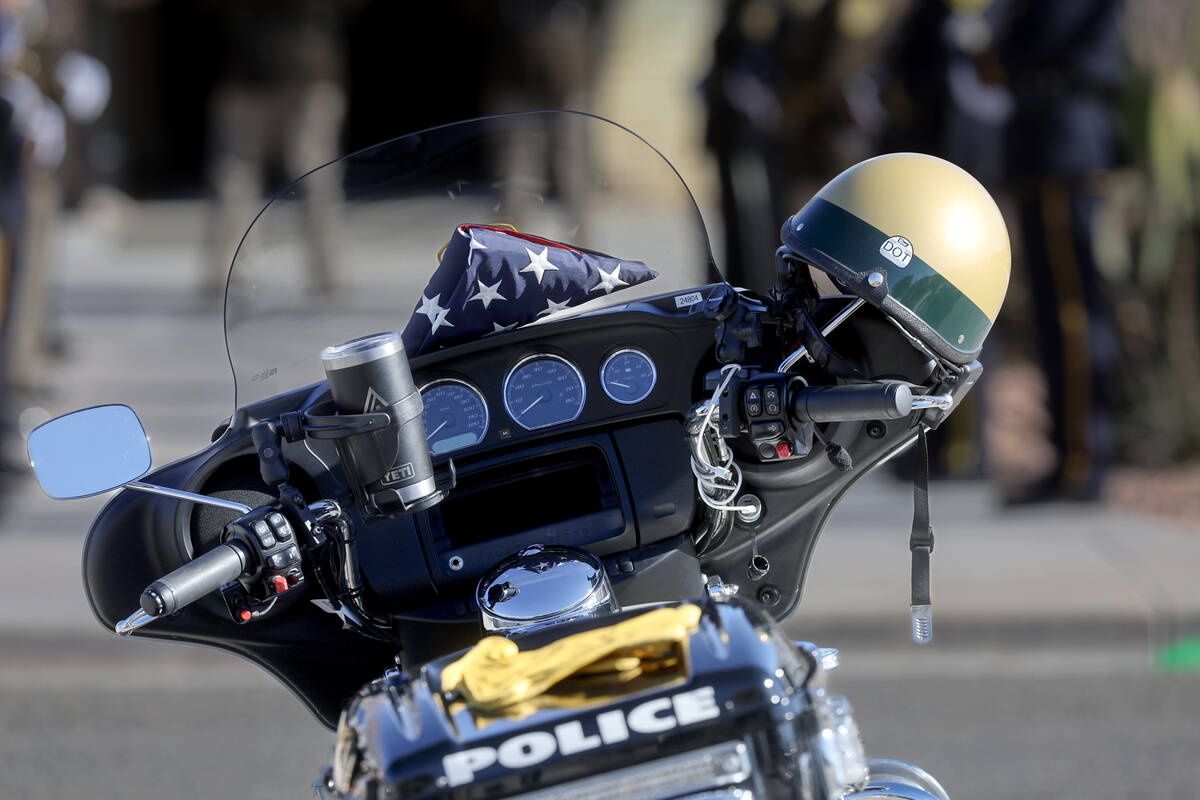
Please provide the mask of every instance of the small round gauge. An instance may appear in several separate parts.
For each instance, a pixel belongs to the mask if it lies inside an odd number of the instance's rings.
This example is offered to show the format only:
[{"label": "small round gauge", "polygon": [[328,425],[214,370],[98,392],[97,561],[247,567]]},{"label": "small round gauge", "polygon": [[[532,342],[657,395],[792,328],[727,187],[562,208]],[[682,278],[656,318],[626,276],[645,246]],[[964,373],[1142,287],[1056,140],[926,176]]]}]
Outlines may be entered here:
[{"label": "small round gauge", "polygon": [[571,363],[562,357],[546,354],[539,354],[523,359],[509,372],[504,381],[503,396],[506,410],[516,423],[527,430],[531,430],[572,421],[581,414],[586,397],[586,388],[580,371]]},{"label": "small round gauge", "polygon": [[600,373],[602,387],[607,396],[618,403],[627,404],[637,403],[647,398],[655,386],[657,375],[655,365],[651,358],[641,350],[626,347],[613,353],[603,363]]},{"label": "small round gauge", "polygon": [[479,443],[486,434],[489,422],[488,408],[482,394],[473,386],[461,380],[447,378],[433,381],[420,389],[423,403],[422,418],[431,453],[436,455],[456,450]]}]

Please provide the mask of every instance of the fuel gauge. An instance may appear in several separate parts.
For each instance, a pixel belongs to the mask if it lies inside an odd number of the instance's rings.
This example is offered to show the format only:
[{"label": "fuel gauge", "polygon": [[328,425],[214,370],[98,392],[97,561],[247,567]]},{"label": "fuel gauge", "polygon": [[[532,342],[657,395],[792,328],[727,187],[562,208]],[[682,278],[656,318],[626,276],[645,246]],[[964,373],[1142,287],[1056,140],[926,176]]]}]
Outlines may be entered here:
[{"label": "fuel gauge", "polygon": [[625,348],[612,353],[603,363],[600,374],[602,388],[609,398],[621,404],[635,404],[647,398],[656,384],[657,374],[654,363],[647,353],[635,348]]}]

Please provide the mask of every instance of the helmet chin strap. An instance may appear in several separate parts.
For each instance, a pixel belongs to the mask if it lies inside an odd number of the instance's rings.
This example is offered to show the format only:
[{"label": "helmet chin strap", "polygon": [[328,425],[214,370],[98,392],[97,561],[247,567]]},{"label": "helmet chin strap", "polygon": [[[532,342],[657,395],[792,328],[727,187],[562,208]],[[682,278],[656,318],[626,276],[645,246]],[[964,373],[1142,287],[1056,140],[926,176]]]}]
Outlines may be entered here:
[{"label": "helmet chin strap", "polygon": [[914,642],[924,644],[932,640],[932,604],[930,590],[930,558],[934,545],[934,537],[930,519],[928,494],[929,468],[929,458],[925,427],[919,425],[917,441],[917,463],[914,473],[914,513],[909,546],[912,554],[911,599],[912,634]]}]

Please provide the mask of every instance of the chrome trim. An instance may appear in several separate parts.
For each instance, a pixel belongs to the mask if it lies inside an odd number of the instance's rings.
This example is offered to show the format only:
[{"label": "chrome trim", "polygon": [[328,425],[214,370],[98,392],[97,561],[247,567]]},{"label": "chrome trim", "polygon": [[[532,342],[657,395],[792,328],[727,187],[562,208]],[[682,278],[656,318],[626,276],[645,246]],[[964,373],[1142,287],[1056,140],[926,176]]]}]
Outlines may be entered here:
[{"label": "chrome trim", "polygon": [[308,505],[308,511],[313,514],[318,524],[321,524],[333,521],[341,516],[342,510],[336,502],[329,500],[320,500]]},{"label": "chrome trim", "polygon": [[[627,347],[611,353],[602,363],[599,374],[601,388],[608,397],[615,402],[625,405],[632,405],[643,401],[650,395],[657,384],[657,373],[656,364],[649,354],[639,348]],[[623,353],[632,353],[642,356],[650,366],[652,376],[650,385],[646,392],[636,399],[630,400],[622,400],[613,396],[606,384],[604,373],[609,363],[615,358]]]},{"label": "chrome trim", "polygon": [[890,781],[869,781],[868,785],[863,791],[843,796],[845,800],[942,800],[938,796],[918,787],[908,784]]},{"label": "chrome trim", "polygon": [[952,395],[948,394],[942,394],[938,395],[912,395],[912,410],[917,410],[931,408],[946,410],[952,408],[954,404],[954,399]]},{"label": "chrome trim", "polygon": [[[477,584],[476,599],[483,630],[508,635],[542,629],[577,619],[614,613],[619,610],[604,564],[590,552],[560,545],[545,546],[537,544],[525,548],[495,565]],[[514,608],[511,601],[518,599],[522,609]],[[535,598],[532,608],[525,598]]]},{"label": "chrome trim", "polygon": [[[866,302],[863,298],[855,297],[853,301],[833,318],[821,331],[823,336],[827,335],[838,327]],[[780,364],[776,372],[786,372],[802,358],[809,357],[806,347],[802,345],[786,357]],[[840,297],[851,297],[846,294]]]},{"label": "chrome trim", "polygon": [[732,795],[733,785],[747,782],[752,777],[752,764],[748,746],[743,741],[730,741],[604,773],[515,796],[514,800],[640,800],[646,798],[684,798],[694,796],[710,797],[710,791],[729,786],[727,797],[737,796],[749,800],[752,795]]},{"label": "chrome trim", "polygon": [[393,331],[373,334],[350,340],[341,344],[324,348],[319,355],[325,370],[340,370],[362,365],[403,351],[403,344],[399,333]]},{"label": "chrome trim", "polygon": [[158,618],[159,617],[149,615],[143,609],[139,609],[125,619],[120,621],[114,626],[114,630],[119,636],[126,637],[131,635],[134,631]]},{"label": "chrome trim", "polygon": [[682,796],[677,800],[754,800],[754,794],[750,789],[737,787],[726,787],[721,789],[704,791],[699,793]]},{"label": "chrome trim", "polygon": [[216,507],[238,512],[242,514],[248,513],[252,510],[249,506],[236,502],[157,485],[145,483],[141,481],[129,481],[124,487],[149,493]]},{"label": "chrome trim", "polygon": [[737,595],[739,588],[737,584],[725,584],[719,576],[715,575],[706,578],[706,594],[712,599],[720,602]]},{"label": "chrome trim", "polygon": [[859,793],[851,797],[908,798],[912,800],[949,800],[949,795],[939,781],[923,768],[906,761],[891,759],[869,759],[867,763],[869,771],[868,785]]},{"label": "chrome trim", "polygon": [[435,476],[431,476],[417,483],[401,487],[395,490],[398,494],[404,503],[409,504],[433,494],[437,489]]},{"label": "chrome trim", "polygon": [[809,698],[815,717],[817,731],[809,738],[809,747],[818,766],[817,773],[822,777],[826,796],[836,798],[861,789],[868,785],[870,775],[860,733],[847,697],[830,695],[822,686],[815,686],[809,690]]},{"label": "chrome trim", "polygon": [[[504,379],[502,387],[502,401],[506,412],[515,423],[527,431],[537,430],[571,422],[579,418],[586,404],[587,395],[586,382],[582,373],[577,366],[565,357],[554,354],[542,352],[531,355],[521,359],[509,370]],[[533,360],[546,359],[558,361],[569,367],[576,375],[579,380],[581,395],[579,406],[574,415],[567,419],[551,422],[544,425],[529,427],[520,421],[509,406],[507,395],[507,390],[511,377],[522,367]]]},{"label": "chrome trim", "polygon": [[[467,381],[461,379],[448,377],[435,379],[421,386],[418,390],[422,397],[423,403],[426,390],[434,388],[441,384],[451,383],[461,385],[474,393],[479,399],[483,406],[485,418],[483,431],[478,440],[472,444],[464,445],[443,451],[437,455],[456,451],[467,447],[471,447],[481,443],[490,429],[490,409],[485,397],[479,388]],[[428,429],[426,433],[428,442]],[[429,449],[432,455],[432,448]]]},{"label": "chrome trim", "polygon": [[797,641],[792,644],[798,648],[804,650],[818,663],[822,670],[827,672],[836,669],[840,664],[840,653],[837,648],[823,647],[816,646],[814,643],[805,641]]}]

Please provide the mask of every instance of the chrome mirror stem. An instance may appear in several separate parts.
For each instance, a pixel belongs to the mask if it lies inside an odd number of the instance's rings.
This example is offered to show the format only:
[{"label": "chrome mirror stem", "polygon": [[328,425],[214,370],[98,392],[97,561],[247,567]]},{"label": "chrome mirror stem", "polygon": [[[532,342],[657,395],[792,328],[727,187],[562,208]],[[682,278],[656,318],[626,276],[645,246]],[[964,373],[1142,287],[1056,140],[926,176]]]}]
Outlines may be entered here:
[{"label": "chrome mirror stem", "polygon": [[141,481],[129,481],[124,487],[149,493],[216,507],[238,512],[244,515],[252,510],[249,506],[236,502],[157,485],[145,483]]}]

